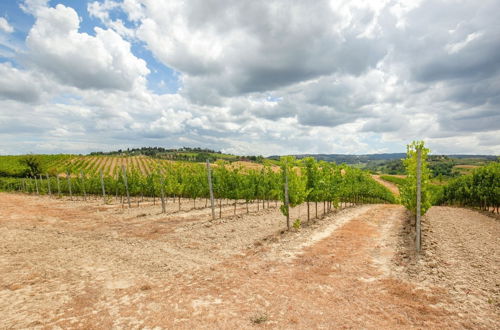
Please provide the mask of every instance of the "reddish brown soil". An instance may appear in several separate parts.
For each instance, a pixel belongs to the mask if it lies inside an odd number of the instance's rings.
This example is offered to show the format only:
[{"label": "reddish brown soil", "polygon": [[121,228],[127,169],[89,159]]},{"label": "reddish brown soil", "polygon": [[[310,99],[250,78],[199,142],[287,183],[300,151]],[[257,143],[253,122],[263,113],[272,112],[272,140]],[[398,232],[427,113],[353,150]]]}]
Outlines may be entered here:
[{"label": "reddish brown soil", "polygon": [[[332,328],[499,328],[494,304],[479,306],[490,308],[479,316],[464,312],[464,306],[473,306],[475,299],[468,305],[455,301],[456,295],[448,289],[448,281],[428,281],[411,275],[416,266],[412,266],[405,229],[407,215],[402,207],[394,205],[371,205],[349,208],[315,221],[299,231],[283,232],[284,219],[275,208],[208,222],[209,209],[174,212],[175,205],[169,201],[169,214],[158,214],[158,206],[126,209],[100,205],[100,201],[76,202],[31,196],[0,194],[0,324],[7,328],[52,327],[67,328],[215,328],[232,329],[256,326],[281,329]],[[486,271],[482,281],[465,281],[461,288],[473,291],[477,288],[489,289],[498,279],[493,271]],[[498,223],[482,219],[469,231],[484,233],[493,231],[489,239],[498,239]],[[498,268],[498,244],[487,246],[494,252],[480,264],[485,269]],[[473,259],[480,246],[464,241],[462,251],[451,258],[467,255]],[[456,271],[445,267],[442,271],[449,276],[480,276],[466,267]],[[447,214],[456,210],[444,208],[435,216],[429,210],[429,218],[446,219],[434,225],[448,227]],[[445,232],[434,228],[424,242],[441,239]],[[444,239],[446,243],[440,255],[449,255],[457,241]],[[477,221],[475,213],[462,213],[464,222]],[[223,213],[229,217],[233,209],[227,205]]]}]

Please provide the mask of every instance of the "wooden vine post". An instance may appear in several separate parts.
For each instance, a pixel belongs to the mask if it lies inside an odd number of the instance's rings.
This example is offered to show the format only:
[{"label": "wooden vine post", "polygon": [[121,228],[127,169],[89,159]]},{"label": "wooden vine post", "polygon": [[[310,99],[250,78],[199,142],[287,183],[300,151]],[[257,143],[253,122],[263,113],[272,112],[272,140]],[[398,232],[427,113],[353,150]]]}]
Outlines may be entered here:
[{"label": "wooden vine post", "polygon": [[83,198],[85,202],[86,200],[86,195],[85,184],[85,180],[84,176],[83,171],[80,171],[80,176],[82,188],[83,194]]},{"label": "wooden vine post", "polygon": [[68,185],[70,196],[70,200],[74,200],[72,198],[72,191],[71,182],[70,173],[71,172],[67,171],[67,179]]},{"label": "wooden vine post", "polygon": [[164,177],[160,175],[160,183],[161,197],[162,213],[166,213],[165,199],[164,182]]},{"label": "wooden vine post", "polygon": [[286,213],[287,223],[287,227],[288,231],[290,229],[290,225],[289,202],[288,180],[288,176],[287,169],[285,166],[285,176],[284,191],[285,197],[284,195]]},{"label": "wooden vine post", "polygon": [[34,177],[36,190],[36,194],[39,195],[39,191],[37,179],[35,174]]},{"label": "wooden vine post", "polygon": [[125,165],[122,165],[122,173],[125,186],[126,190],[128,205],[130,209],[131,207],[130,196],[129,191],[127,178],[126,169]]},{"label": "wooden vine post", "polygon": [[48,173],[46,173],[47,180],[48,186],[48,192],[50,196],[52,195],[51,190],[50,178]]},{"label": "wooden vine post", "polygon": [[106,204],[106,195],[104,182],[103,173],[102,169],[99,169],[100,175],[100,181],[102,190],[103,200],[104,204]]},{"label": "wooden vine post", "polygon": [[39,174],[40,182],[40,191],[43,191],[43,188],[42,190],[43,186],[43,178],[42,174]]},{"label": "wooden vine post", "polygon": [[417,252],[421,252],[421,161],[422,149],[417,147],[417,167],[416,171],[417,176],[416,199],[416,248]]},{"label": "wooden vine post", "polygon": [[61,196],[60,183],[59,175],[56,175],[57,186],[58,192],[58,196]]},{"label": "wooden vine post", "polygon": [[212,219],[213,220],[215,220],[215,209],[214,198],[212,182],[211,176],[211,172],[210,163],[208,159],[207,158],[206,164],[207,168],[208,180],[209,189],[211,205]]}]

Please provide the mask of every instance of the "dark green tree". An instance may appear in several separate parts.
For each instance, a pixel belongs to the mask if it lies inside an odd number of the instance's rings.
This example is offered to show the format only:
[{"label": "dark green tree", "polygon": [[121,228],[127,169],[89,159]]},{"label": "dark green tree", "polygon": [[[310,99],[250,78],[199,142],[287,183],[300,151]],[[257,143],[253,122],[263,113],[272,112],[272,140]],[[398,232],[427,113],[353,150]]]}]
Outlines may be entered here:
[{"label": "dark green tree", "polygon": [[27,167],[25,174],[26,175],[33,176],[40,175],[42,172],[42,163],[39,157],[38,157],[34,155],[28,155],[23,158],[20,161],[21,164]]}]

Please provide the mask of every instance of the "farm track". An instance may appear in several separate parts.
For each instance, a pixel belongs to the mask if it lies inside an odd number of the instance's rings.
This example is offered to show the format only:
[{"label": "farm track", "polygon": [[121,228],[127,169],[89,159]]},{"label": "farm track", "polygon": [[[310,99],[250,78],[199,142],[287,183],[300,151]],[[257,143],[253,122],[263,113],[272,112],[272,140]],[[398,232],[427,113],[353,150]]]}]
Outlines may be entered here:
[{"label": "farm track", "polygon": [[[175,212],[177,205],[169,200],[167,214],[159,214],[160,206],[126,209],[101,204],[101,200],[72,202],[44,197],[0,194],[0,217],[0,323],[7,328],[47,327],[76,328],[130,328],[135,327],[247,329],[260,320],[266,328],[495,328],[499,323],[493,304],[478,306],[486,310],[478,316],[464,312],[466,305],[455,301],[456,295],[446,286],[451,282],[423,280],[414,274],[415,267],[424,261],[417,260],[411,265],[406,232],[407,214],[400,205],[367,205],[348,208],[317,221],[297,232],[283,232],[284,219],[275,208],[208,222],[210,209]],[[491,270],[498,254],[498,223],[482,218],[471,227],[469,221],[476,221],[476,213],[459,209],[439,208],[430,210],[428,219],[433,225],[424,241],[438,243],[440,259],[452,253],[476,260],[480,244],[443,237],[449,225],[446,219],[463,216],[456,226],[466,226],[478,237],[494,240],[486,248],[494,250],[490,257],[481,259],[487,285],[466,280],[461,288],[477,294],[475,287],[487,289],[498,279]],[[465,266],[455,272],[452,266],[441,270],[448,276],[478,276]],[[233,205],[223,206],[224,215],[230,216]]]},{"label": "farm track", "polygon": [[372,178],[389,189],[394,195],[399,196],[400,194],[399,189],[397,185],[391,182],[384,180],[379,176],[381,175],[372,175]]}]

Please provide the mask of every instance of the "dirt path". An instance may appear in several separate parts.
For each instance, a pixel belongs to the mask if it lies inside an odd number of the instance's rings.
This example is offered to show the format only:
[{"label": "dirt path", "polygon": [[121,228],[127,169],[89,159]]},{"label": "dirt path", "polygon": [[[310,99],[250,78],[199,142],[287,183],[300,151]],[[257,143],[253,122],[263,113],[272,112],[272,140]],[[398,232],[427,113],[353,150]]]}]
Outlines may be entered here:
[{"label": "dirt path", "polygon": [[399,196],[400,195],[399,190],[396,184],[393,183],[382,179],[380,176],[381,175],[372,175],[372,178],[389,189],[391,192],[397,196]]},{"label": "dirt path", "polygon": [[247,328],[258,325],[269,328],[453,328],[492,328],[496,321],[489,313],[482,322],[470,314],[458,315],[453,296],[440,282],[417,282],[409,275],[412,267],[394,263],[402,257],[396,248],[401,241],[401,229],[407,216],[403,207],[395,205],[367,205],[345,209],[309,225],[297,232],[283,232],[283,217],[274,209],[213,221],[199,219],[207,210],[170,214],[143,214],[141,209],[133,210],[107,209],[91,203],[78,203],[31,196],[0,194],[0,323],[7,328],[43,327],[80,328],[220,328],[224,329]]}]

